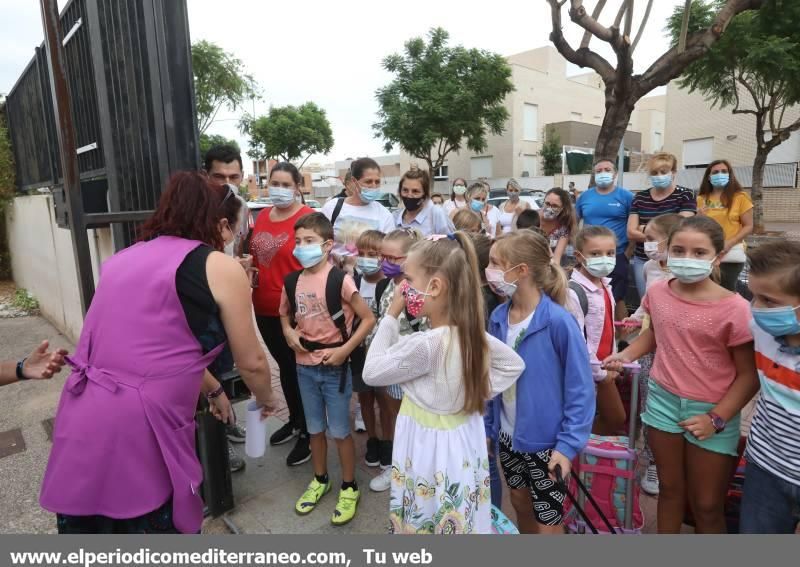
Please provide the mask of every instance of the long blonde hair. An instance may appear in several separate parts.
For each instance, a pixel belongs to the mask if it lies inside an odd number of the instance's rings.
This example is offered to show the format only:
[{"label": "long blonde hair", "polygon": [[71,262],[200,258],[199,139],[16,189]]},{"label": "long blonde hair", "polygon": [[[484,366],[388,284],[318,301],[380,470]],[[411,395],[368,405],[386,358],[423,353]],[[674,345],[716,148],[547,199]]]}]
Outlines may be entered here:
[{"label": "long blonde hair", "polygon": [[484,330],[484,305],[481,289],[477,256],[470,236],[458,230],[452,238],[444,238],[434,241],[426,240],[413,245],[410,255],[427,277],[438,276],[447,282],[448,316],[451,324],[458,332],[464,380],[464,413],[483,413],[485,405],[491,394],[488,367],[488,343]]},{"label": "long blonde hair", "polygon": [[503,235],[498,238],[494,246],[497,255],[510,266],[524,264],[528,266],[534,284],[554,301],[562,306],[566,305],[568,282],[566,275],[562,268],[553,263],[548,240],[542,234],[529,230],[523,230]]}]

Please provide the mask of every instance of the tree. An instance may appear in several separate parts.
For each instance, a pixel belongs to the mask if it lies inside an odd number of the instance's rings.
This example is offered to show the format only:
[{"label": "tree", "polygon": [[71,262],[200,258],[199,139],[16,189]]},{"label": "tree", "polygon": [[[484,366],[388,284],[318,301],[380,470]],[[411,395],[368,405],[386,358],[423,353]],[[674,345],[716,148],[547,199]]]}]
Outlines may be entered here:
[{"label": "tree", "polygon": [[450,152],[459,151],[464,143],[472,151],[478,153],[485,150],[487,132],[497,135],[502,133],[509,115],[504,103],[505,98],[514,88],[510,79],[511,70],[502,56],[481,50],[446,46],[449,35],[442,27],[429,31],[427,45],[423,38],[414,38],[405,43],[405,54],[393,54],[383,59],[383,67],[396,76],[392,82],[375,93],[379,103],[379,121],[373,125],[377,138],[383,138],[385,151],[390,152],[396,143],[410,155],[426,162],[431,172],[442,166]]},{"label": "tree", "polygon": [[0,279],[7,279],[11,277],[11,265],[8,239],[7,241],[6,219],[5,208],[13,199],[16,193],[15,164],[8,129],[6,125],[4,107],[5,97],[0,95]]},{"label": "tree", "polygon": [[[763,234],[763,178],[768,153],[789,138],[792,132],[800,130],[800,113],[791,113],[792,119],[787,120],[786,109],[800,103],[800,32],[797,27],[800,16],[800,2],[785,0],[768,0],[758,13],[746,12],[735,17],[723,37],[713,46],[707,55],[688,66],[679,80],[680,87],[702,93],[714,106],[731,108],[734,115],[753,115],[755,121],[756,153],[753,165],[751,194],[754,206],[754,232]],[[697,2],[690,9],[690,26],[705,26],[721,1]],[[677,41],[680,20],[684,17],[683,7],[677,7],[667,27],[673,42]]]},{"label": "tree", "polygon": [[215,44],[205,41],[201,41],[192,45],[192,59],[198,128],[199,133],[203,134],[214,120],[218,112],[223,106],[233,111],[245,101],[259,96],[259,89],[252,76],[246,73],[241,61]]},{"label": "tree", "polygon": [[[606,109],[595,151],[595,158],[615,159],[637,101],[657,87],[665,85],[680,74],[687,66],[704,55],[721,36],[734,16],[748,10],[759,9],[766,0],[727,0],[721,3],[708,26],[687,31],[682,40],[657,58],[644,73],[634,75],[633,54],[645,28],[653,1],[649,0],[636,36],[632,36],[634,0],[623,0],[612,25],[607,27],[600,23],[599,19],[606,5],[606,0],[598,0],[593,11],[589,14],[582,0],[569,0],[569,16],[572,22],[585,31],[579,49],[574,49],[565,38],[562,31],[562,7],[568,0],[546,0],[551,8],[552,30],[550,37],[551,41],[564,58],[576,65],[593,69],[601,78],[605,86]],[[590,49],[589,44],[594,37],[609,44],[616,56],[616,67],[597,52]]]},{"label": "tree", "polygon": [[543,162],[544,176],[551,176],[562,172],[562,154],[563,150],[560,138],[554,128],[550,127],[546,129],[543,139],[545,140],[539,153]]},{"label": "tree", "polygon": [[248,116],[244,118],[240,124],[241,131],[250,137],[250,149],[247,154],[254,159],[272,158],[287,161],[299,160],[305,154],[300,169],[313,154],[327,154],[332,149],[334,142],[332,130],[325,111],[312,102],[308,102],[300,106],[271,107],[268,115],[254,119]]},{"label": "tree", "polygon": [[219,145],[229,145],[235,148],[241,154],[241,149],[236,141],[228,139],[223,136],[214,134],[201,134],[199,138],[201,162],[205,159],[205,155],[211,147]]}]

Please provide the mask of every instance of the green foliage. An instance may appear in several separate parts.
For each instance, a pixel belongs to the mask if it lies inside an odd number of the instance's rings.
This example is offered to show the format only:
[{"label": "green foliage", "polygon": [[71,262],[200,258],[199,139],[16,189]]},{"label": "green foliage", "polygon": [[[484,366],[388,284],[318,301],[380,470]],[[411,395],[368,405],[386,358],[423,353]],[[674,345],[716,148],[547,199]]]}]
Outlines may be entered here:
[{"label": "green foliage", "polygon": [[425,160],[431,170],[441,166],[449,152],[460,150],[464,142],[471,151],[480,152],[485,150],[487,133],[502,134],[509,116],[503,99],[514,90],[511,80],[511,70],[502,56],[477,49],[467,49],[462,46],[451,47],[447,45],[449,35],[443,28],[434,28],[428,34],[428,42],[419,37],[406,41],[404,54],[394,54],[384,58],[383,67],[396,77],[390,84],[378,90],[376,94],[379,104],[379,121],[373,125],[377,137],[383,137],[387,153],[397,144],[413,157]]},{"label": "green foliage", "polygon": [[22,311],[33,312],[39,310],[39,304],[37,300],[24,289],[16,289],[12,302],[13,306]]},{"label": "green foliage", "polygon": [[224,106],[231,110],[235,110],[247,100],[258,96],[259,92],[258,86],[252,76],[247,74],[241,60],[214,44],[206,41],[201,41],[192,45],[192,63],[194,80],[198,129],[201,134],[210,126],[219,110]]},{"label": "green foliage", "polygon": [[[715,106],[754,110],[769,108],[773,100],[777,106],[792,105],[800,102],[800,46],[800,34],[797,24],[800,20],[800,3],[793,0],[769,0],[759,11],[744,12],[733,19],[724,33],[704,57],[689,65],[682,75],[679,84],[691,91],[699,91]],[[698,0],[693,3],[690,15],[690,29],[709,26],[717,9],[723,3],[719,0],[704,1]],[[673,44],[677,42],[684,7],[680,6],[675,8],[667,28]],[[748,100],[739,100],[744,90]]]},{"label": "green foliage", "polygon": [[2,111],[2,105],[0,105],[0,279],[7,279],[11,277],[11,265],[7,237],[5,208],[14,198],[16,189],[15,184],[15,167],[8,130],[5,123],[5,117]]},{"label": "green foliage", "polygon": [[228,145],[233,146],[241,154],[241,149],[236,141],[228,139],[223,136],[214,134],[200,134],[199,138],[201,162],[202,163],[208,150],[212,147],[219,145]]},{"label": "green foliage", "polygon": [[539,153],[543,162],[543,170],[545,176],[551,176],[562,172],[562,153],[563,149],[561,143],[560,137],[552,127],[545,130],[544,137],[545,140]]},{"label": "green foliage", "polygon": [[280,159],[286,161],[298,160],[305,155],[303,163],[313,154],[328,154],[333,147],[334,141],[331,127],[325,111],[312,102],[308,102],[300,106],[271,107],[268,115],[254,119],[247,117],[240,124],[242,132],[250,136],[250,149],[247,154],[254,159]]}]

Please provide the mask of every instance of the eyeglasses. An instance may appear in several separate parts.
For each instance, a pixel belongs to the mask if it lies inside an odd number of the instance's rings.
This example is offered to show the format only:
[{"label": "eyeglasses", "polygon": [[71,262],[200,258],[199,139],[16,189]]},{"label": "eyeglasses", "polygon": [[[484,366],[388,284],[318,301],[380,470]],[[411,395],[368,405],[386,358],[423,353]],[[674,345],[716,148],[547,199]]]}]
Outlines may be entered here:
[{"label": "eyeglasses", "polygon": [[220,207],[223,207],[228,199],[235,195],[234,194],[233,186],[229,184],[224,185],[226,186],[227,192],[220,205]]}]

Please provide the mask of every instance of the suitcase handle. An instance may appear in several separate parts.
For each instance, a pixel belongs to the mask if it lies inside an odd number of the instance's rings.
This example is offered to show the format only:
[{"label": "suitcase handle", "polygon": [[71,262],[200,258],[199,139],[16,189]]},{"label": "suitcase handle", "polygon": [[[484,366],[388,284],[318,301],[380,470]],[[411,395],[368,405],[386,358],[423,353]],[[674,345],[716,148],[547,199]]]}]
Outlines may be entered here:
[{"label": "suitcase handle", "polygon": [[[594,535],[599,533],[597,529],[589,519],[584,510],[579,504],[575,498],[571,493],[563,477],[562,470],[560,465],[556,465],[554,472],[557,481],[562,487],[573,506],[593,533]],[[586,488],[583,483],[578,477],[578,475],[572,475],[579,488],[590,502],[593,506],[606,526],[609,530],[611,534],[617,534],[617,532],[599,506],[595,499]]]}]

